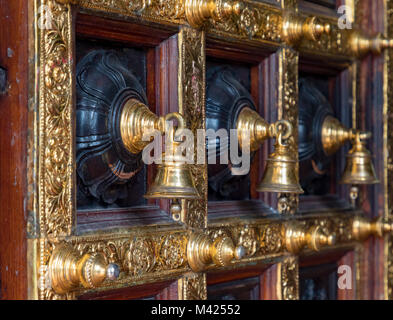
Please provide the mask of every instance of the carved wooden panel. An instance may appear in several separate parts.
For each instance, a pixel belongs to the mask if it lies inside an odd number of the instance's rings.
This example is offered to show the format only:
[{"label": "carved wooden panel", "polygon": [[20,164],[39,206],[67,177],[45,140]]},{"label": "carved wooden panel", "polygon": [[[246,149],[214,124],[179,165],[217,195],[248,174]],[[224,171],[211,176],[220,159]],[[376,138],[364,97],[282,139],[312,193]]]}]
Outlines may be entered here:
[{"label": "carved wooden panel", "polygon": [[124,104],[128,99],[135,98],[148,105],[145,92],[146,84],[146,56],[145,51],[125,48],[119,49],[99,49],[99,44],[77,43],[82,45],[77,48],[79,55],[76,70],[76,93],[77,97],[76,114],[76,164],[78,187],[78,208],[119,207],[145,204],[143,196],[146,189],[146,171],[140,155],[135,155],[127,151],[121,139],[119,128],[121,110]]},{"label": "carved wooden panel", "polygon": [[[237,117],[243,107],[248,106],[255,109],[254,103],[250,93],[251,86],[250,71],[249,67],[245,65],[228,64],[212,61],[207,64],[206,128],[211,129],[217,132],[221,129],[225,129],[229,139],[230,130],[236,128]],[[208,163],[209,197],[209,201],[226,200],[245,200],[250,198],[250,179],[249,174],[238,176],[232,174],[231,167],[235,165],[232,164],[229,150],[229,141],[217,138],[208,145],[207,154],[216,154],[216,164]],[[228,164],[220,164],[225,153],[228,157]]]}]

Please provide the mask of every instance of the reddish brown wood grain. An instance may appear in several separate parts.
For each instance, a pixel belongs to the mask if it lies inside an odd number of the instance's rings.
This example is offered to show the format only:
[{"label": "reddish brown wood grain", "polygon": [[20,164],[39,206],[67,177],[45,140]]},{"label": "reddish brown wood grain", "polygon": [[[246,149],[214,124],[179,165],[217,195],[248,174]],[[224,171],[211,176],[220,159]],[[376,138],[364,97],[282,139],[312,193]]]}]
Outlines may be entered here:
[{"label": "reddish brown wood grain", "polygon": [[28,1],[20,0],[7,1],[0,0],[0,61],[0,65],[7,70],[9,86],[6,95],[0,95],[0,206],[0,299],[27,299],[27,243],[26,239],[27,199],[27,154],[28,90]]}]

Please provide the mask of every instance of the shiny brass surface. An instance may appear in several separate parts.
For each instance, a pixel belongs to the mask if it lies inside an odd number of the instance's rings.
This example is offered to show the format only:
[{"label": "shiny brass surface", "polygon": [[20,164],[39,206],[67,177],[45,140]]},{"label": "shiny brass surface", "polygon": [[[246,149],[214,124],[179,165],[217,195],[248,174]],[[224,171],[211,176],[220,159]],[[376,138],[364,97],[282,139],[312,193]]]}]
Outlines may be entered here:
[{"label": "shiny brass surface", "polygon": [[327,116],[323,123],[322,128],[321,136],[322,144],[324,151],[326,155],[330,156],[337,152],[345,143],[353,138],[356,130],[346,128],[339,120],[331,116]]},{"label": "shiny brass surface", "polygon": [[[162,164],[157,164],[157,173],[154,181],[145,197],[149,199],[154,198],[183,199],[197,199],[201,197],[197,192],[189,166],[187,165],[185,157],[177,152],[180,143],[175,140],[175,127],[167,128],[166,126],[165,131],[169,136],[168,142],[170,143],[168,150],[170,154],[162,153]],[[184,129],[184,121],[182,116],[178,113],[171,113],[164,117],[165,123],[172,118],[175,118],[178,122],[178,129]]]},{"label": "shiny brass surface", "polygon": [[374,37],[370,37],[366,36],[361,32],[357,31],[354,31],[351,36],[350,40],[350,44],[352,48],[354,54],[360,57],[370,53],[377,55],[381,54],[384,49],[393,48],[393,39],[386,39],[382,34],[378,34],[378,35]]},{"label": "shiny brass surface", "polygon": [[150,142],[150,141],[143,140],[143,136],[154,130],[164,131],[164,117],[159,117],[150,111],[149,108],[137,99],[131,99],[126,102],[123,108],[120,121],[120,131],[123,143],[130,152],[136,154],[140,153]]},{"label": "shiny brass surface", "polygon": [[105,279],[116,280],[119,275],[119,267],[115,264],[107,264],[102,254],[96,253],[88,253],[81,256],[72,247],[65,245],[61,245],[55,249],[49,261],[49,267],[51,279],[51,285],[54,291],[59,294],[64,294],[77,288],[82,285],[86,288],[94,288],[99,286]]},{"label": "shiny brass surface", "polygon": [[372,157],[370,153],[365,146],[365,142],[362,141],[362,137],[365,138],[369,137],[370,135],[357,132],[355,136],[352,149],[348,153],[346,157],[346,165],[340,183],[345,184],[357,185],[362,184],[375,184],[379,183],[372,161]]},{"label": "shiny brass surface", "polygon": [[325,154],[329,156],[333,154],[348,141],[352,142],[353,146],[346,156],[346,164],[342,178],[340,183],[353,185],[362,184],[375,184],[379,182],[376,176],[372,160],[372,156],[365,146],[365,140],[370,138],[372,134],[353,129],[348,129],[344,126],[335,118],[331,116],[327,116],[322,125],[321,136],[322,144]]},{"label": "shiny brass surface", "polygon": [[202,26],[205,22],[207,20],[211,18],[215,21],[222,22],[225,18],[229,17],[232,13],[239,14],[242,7],[242,3],[237,1],[227,0],[186,0],[185,5],[185,12],[188,23],[193,27],[197,28]]},{"label": "shiny brass surface", "polygon": [[200,196],[197,191],[190,171],[187,165],[181,162],[176,162],[176,158],[171,157],[161,165],[157,165],[157,173],[153,183],[144,197],[148,199],[157,198],[180,199],[198,199]]},{"label": "shiny brass surface", "polygon": [[304,38],[310,41],[318,41],[323,34],[329,34],[331,28],[329,23],[323,24],[316,16],[304,18],[294,14],[286,14],[283,22],[282,29],[282,36],[284,41],[291,45],[297,44],[300,40]]},{"label": "shiny brass surface", "polygon": [[238,131],[239,146],[244,147],[245,141],[244,136],[249,134],[250,142],[250,151],[254,151],[258,150],[263,142],[269,138],[276,138],[275,151],[269,156],[264,175],[261,182],[257,188],[258,192],[296,193],[303,193],[298,181],[296,170],[297,163],[288,145],[282,143],[282,139],[287,139],[291,137],[293,132],[293,128],[289,121],[283,120],[278,121],[270,125],[255,111],[247,107],[240,112],[238,117],[236,127]]},{"label": "shiny brass surface", "polygon": [[187,199],[195,199],[200,197],[197,191],[189,168],[184,157],[176,152],[180,143],[175,140],[175,129],[167,125],[171,119],[177,120],[178,124],[177,129],[185,129],[183,116],[178,113],[171,113],[163,117],[159,117],[150,111],[148,107],[141,102],[135,99],[130,99],[124,106],[121,114],[120,127],[121,136],[124,144],[131,153],[140,153],[151,140],[143,139],[146,134],[151,133],[154,129],[169,135],[168,141],[170,144],[168,150],[172,153],[168,154],[163,153],[161,158],[162,164],[158,164],[157,174],[145,197],[150,198]]},{"label": "shiny brass surface", "polygon": [[287,227],[285,231],[285,242],[286,248],[290,253],[297,254],[305,247],[307,247],[311,250],[315,251],[319,251],[322,247],[327,246],[331,246],[335,245],[336,241],[335,234],[327,235],[323,232],[321,227],[318,225],[312,227],[307,230],[304,230],[304,225],[294,222]]},{"label": "shiny brass surface", "polygon": [[371,220],[368,218],[361,216],[355,216],[353,221],[352,230],[353,235],[354,239],[359,241],[363,241],[367,240],[370,236],[382,237],[387,234],[393,232],[393,222],[385,219],[381,217]]},{"label": "shiny brass surface", "polygon": [[262,179],[257,188],[257,192],[265,192],[288,193],[300,194],[304,192],[300,186],[296,168],[297,164],[296,158],[287,144],[283,144],[281,135],[280,133],[276,140],[275,148],[274,152],[269,155],[265,171]]},{"label": "shiny brass surface", "polygon": [[257,112],[253,110],[248,107],[243,108],[238,117],[236,127],[238,131],[238,138],[240,148],[244,145],[244,138],[245,134],[250,134],[250,151],[255,151],[259,149],[266,139],[273,137],[273,133],[272,126],[263,119]]},{"label": "shiny brass surface", "polygon": [[245,253],[245,250],[243,246],[235,246],[231,238],[224,236],[219,236],[213,240],[208,235],[201,233],[193,233],[190,237],[187,246],[187,256],[189,265],[193,271],[198,272],[205,270],[212,263],[217,266],[228,266],[233,259],[242,259]]}]

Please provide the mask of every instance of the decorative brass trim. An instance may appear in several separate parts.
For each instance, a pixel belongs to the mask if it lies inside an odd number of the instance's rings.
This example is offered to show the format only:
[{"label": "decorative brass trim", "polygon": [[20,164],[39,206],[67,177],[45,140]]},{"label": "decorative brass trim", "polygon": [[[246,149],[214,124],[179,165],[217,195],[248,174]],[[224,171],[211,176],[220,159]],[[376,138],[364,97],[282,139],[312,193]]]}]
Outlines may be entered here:
[{"label": "decorative brass trim", "polygon": [[[188,127],[193,133],[195,138],[197,138],[197,129],[206,129],[205,107],[206,67],[205,44],[205,32],[196,30],[188,27],[182,27],[178,35],[179,62],[178,79],[178,89],[179,111],[184,117]],[[205,164],[200,164],[190,165],[190,167],[197,190],[202,199],[188,201],[188,207],[182,210],[181,219],[189,229],[201,230],[207,227],[207,217],[208,187],[207,166],[205,161]],[[206,274],[201,273],[195,274],[187,275],[178,281],[178,299],[207,299]],[[206,151],[204,150],[196,150],[196,153]],[[198,144],[194,143],[196,149]]]},{"label": "decorative brass trim", "polygon": [[[298,91],[298,72],[299,54],[291,48],[283,47],[278,51],[279,67],[279,76],[278,119],[286,120],[293,126],[293,135],[287,140],[291,148],[291,153],[294,154],[297,161],[298,155]],[[299,198],[298,194],[278,194],[278,209],[280,213],[287,213],[294,214],[297,210]],[[296,167],[296,175],[298,176],[299,167],[297,162]]]},{"label": "decorative brass trim", "polygon": [[280,300],[299,300],[299,265],[297,257],[288,257],[278,264],[278,272],[277,295]]},{"label": "decorative brass trim", "polygon": [[221,236],[211,239],[208,235],[201,233],[192,233],[187,246],[187,256],[189,265],[194,272],[199,272],[205,269],[212,263],[217,266],[223,267],[228,265],[233,259],[241,260],[245,253],[245,248],[239,244],[236,248],[231,238],[227,236]]},{"label": "decorative brass trim", "polygon": [[39,28],[37,20],[36,27],[39,31],[39,39],[38,56],[40,57],[39,98],[39,200],[40,206],[39,210],[40,232],[41,236],[63,236],[70,235],[74,222],[75,209],[74,196],[74,143],[73,139],[74,123],[72,118],[73,108],[74,87],[72,71],[73,67],[73,46],[71,9],[69,5],[62,5],[50,0],[43,0],[38,4],[50,6],[52,14],[52,29]]},{"label": "decorative brass trim", "polygon": [[286,228],[285,233],[285,240],[286,248],[289,252],[293,254],[297,254],[306,246],[310,249],[314,251],[318,251],[324,246],[331,246],[335,244],[335,235],[333,234],[326,235],[322,230],[321,226],[317,225],[309,229],[305,230],[301,224],[293,223]]},{"label": "decorative brass trim", "polygon": [[[205,50],[205,32],[186,27],[182,27],[178,36],[179,59],[178,84],[179,112],[183,115],[187,126],[193,133],[196,140],[197,137],[197,129],[205,129],[206,124],[205,113]],[[195,164],[190,167],[197,190],[202,199],[189,201],[187,210],[183,214],[183,221],[188,227],[195,228],[205,228],[207,225],[207,164]],[[199,149],[200,153],[205,151]],[[197,147],[197,143],[193,144]]]},{"label": "decorative brass trim", "polygon": [[237,1],[225,0],[185,0],[185,12],[187,20],[191,26],[197,28],[203,25],[207,19],[212,18],[213,20],[223,22],[224,20],[229,18],[232,13],[236,14],[238,15],[242,7],[242,3]]},{"label": "decorative brass trim", "polygon": [[[340,29],[337,24],[337,19],[324,16],[317,16],[313,17],[297,12],[297,2],[287,2],[281,9],[277,6],[257,1],[225,1],[211,0],[207,1],[195,0],[179,1],[175,0],[163,1],[155,1],[139,0],[126,3],[122,0],[78,0],[79,7],[84,9],[102,12],[108,14],[117,14],[153,23],[176,25],[185,25],[188,21],[192,26],[199,27],[203,22],[208,36],[219,37],[263,44],[277,49],[285,40],[292,45],[294,38],[300,52],[310,53],[347,59],[357,56],[359,52],[356,39],[358,39],[356,31],[345,29]],[[295,28],[295,32],[289,32],[293,36],[287,37],[285,31],[284,20],[291,11],[295,12],[296,21],[300,21],[304,28]],[[212,17],[214,18],[204,22],[204,17]],[[299,35],[305,36],[300,40]]]}]

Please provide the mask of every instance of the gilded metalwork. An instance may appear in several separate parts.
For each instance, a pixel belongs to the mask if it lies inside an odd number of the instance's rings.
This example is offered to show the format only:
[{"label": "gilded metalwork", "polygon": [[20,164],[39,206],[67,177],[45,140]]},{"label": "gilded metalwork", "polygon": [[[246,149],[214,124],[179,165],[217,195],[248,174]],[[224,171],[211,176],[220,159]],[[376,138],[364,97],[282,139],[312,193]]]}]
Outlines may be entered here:
[{"label": "gilded metalwork", "polygon": [[[299,56],[297,52],[290,48],[284,47],[278,51],[279,67],[278,118],[289,121],[293,128],[293,135],[287,140],[290,146],[291,152],[297,159],[298,155],[298,95],[299,91],[298,86],[298,64]],[[295,194],[281,193],[278,197],[278,209],[280,213],[288,213],[293,214],[296,212],[298,204],[298,196]],[[298,176],[298,164],[294,173]]]},{"label": "gilded metalwork", "polygon": [[303,38],[312,41],[318,41],[323,34],[329,34],[331,28],[329,23],[322,24],[318,18],[314,16],[305,18],[293,13],[286,13],[283,23],[282,30],[282,37],[287,43],[291,45],[295,45]]},{"label": "gilded metalwork", "polygon": [[297,254],[306,246],[310,249],[314,251],[318,251],[324,246],[331,246],[335,244],[335,235],[333,234],[326,235],[322,230],[321,226],[317,225],[314,226],[309,229],[303,229],[304,225],[297,223],[293,223],[288,226],[285,231],[285,241],[286,247],[289,252],[293,254]]},{"label": "gilded metalwork", "polygon": [[298,261],[297,257],[289,257],[284,259],[280,264],[279,262],[278,271],[279,276],[278,278],[277,291],[277,295],[280,300],[299,300],[299,282]]},{"label": "gilded metalwork", "polygon": [[[193,133],[196,140],[197,138],[197,129],[206,129],[205,106],[205,89],[206,85],[205,81],[206,73],[205,38],[205,32],[186,27],[182,27],[178,36],[179,59],[178,82],[179,112],[183,114],[188,127]],[[207,164],[195,164],[190,167],[195,184],[201,199],[188,201],[188,207],[182,210],[181,219],[188,228],[202,229],[207,227],[207,203],[208,199],[207,172]],[[178,285],[179,299],[207,299],[206,274],[201,273],[195,274],[186,276],[179,280]],[[195,149],[196,153],[203,151]],[[195,140],[194,146],[198,146]]]},{"label": "gilded metalwork", "polygon": [[76,251],[69,246],[59,245],[53,252],[49,262],[49,268],[52,282],[51,284],[54,291],[59,294],[64,294],[79,286],[81,284],[87,288],[93,288],[99,286],[105,279],[116,280],[119,274],[119,266],[115,264],[109,264],[104,260],[104,256],[100,253],[88,253],[80,257]]},{"label": "gilded metalwork", "polygon": [[197,274],[193,273],[195,274],[185,276],[179,280],[178,290],[179,294],[179,300],[207,300],[207,293],[206,286],[207,288],[206,278],[206,274],[202,273]]},{"label": "gilded metalwork", "polygon": [[393,39],[387,39],[381,34],[379,34],[374,37],[370,37],[363,35],[360,31],[355,31],[351,34],[350,41],[353,53],[359,57],[362,57],[369,53],[375,54],[377,55],[381,54],[384,50],[389,48],[393,48]]},{"label": "gilded metalwork", "polygon": [[292,154],[290,151],[289,145],[282,142],[282,136],[281,133],[276,137],[275,151],[268,156],[266,168],[261,182],[257,187],[257,192],[271,192],[300,194],[304,192],[300,186],[298,177],[296,155]]},{"label": "gilded metalwork", "polygon": [[[205,117],[205,32],[185,27],[179,32],[179,80],[178,84],[179,88],[179,112],[183,114],[188,128],[193,132],[195,139],[197,139],[197,129],[205,129],[206,124]],[[207,164],[196,164],[190,166],[193,178],[198,192],[202,199],[198,200],[188,201],[188,205],[183,220],[187,226],[194,228],[205,228],[207,224]],[[194,147],[198,145],[195,140]]]},{"label": "gilded metalwork", "polygon": [[39,174],[39,200],[40,208],[39,212],[40,230],[41,235],[54,236],[70,235],[74,220],[74,198],[73,194],[74,178],[74,149],[72,132],[74,131],[72,117],[73,80],[72,73],[73,66],[72,49],[73,42],[71,28],[71,14],[69,6],[60,5],[52,1],[43,1],[42,4],[49,5],[52,11],[53,19],[52,29],[38,29],[40,42],[39,50],[40,62],[39,95],[39,116],[40,120],[39,127],[40,136],[39,141],[39,161],[40,165]]},{"label": "gilded metalwork", "polygon": [[[154,181],[144,198],[192,199],[200,198],[193,181],[189,167],[186,163],[187,159],[183,155],[178,152],[181,142],[176,142],[175,135],[177,131],[185,129],[185,122],[183,116],[176,112],[159,117],[150,111],[147,106],[135,99],[131,99],[125,103],[124,107],[121,114],[120,127],[122,140],[127,149],[132,153],[140,153],[150,141],[146,139],[147,135],[155,130],[165,133],[168,137],[167,138],[166,152],[162,154],[161,159],[162,163],[158,165],[157,173]],[[169,126],[169,121],[173,119],[177,120],[177,127]]]},{"label": "gilded metalwork", "polygon": [[[292,124],[285,120],[281,120],[269,125],[259,114],[246,106],[239,114],[236,126],[238,134],[239,145],[244,149],[247,140],[250,150],[254,151],[258,150],[263,142],[268,138],[276,138],[275,150],[268,158],[265,172],[261,182],[257,188],[257,192],[303,193],[296,174],[296,156],[291,154],[289,146],[282,141],[288,139],[292,136],[293,130]],[[246,134],[250,139],[249,141],[244,138]]]},{"label": "gilded metalwork", "polygon": [[[365,146],[365,143],[362,139],[362,133],[356,133],[353,143],[353,147],[348,153],[346,157],[346,166],[343,173],[340,183],[347,184],[355,185],[362,184],[373,184],[380,183],[376,176],[375,170],[372,161],[372,157],[370,153]],[[365,134],[364,136],[368,137],[369,135]]]},{"label": "gilded metalwork", "polygon": [[352,232],[354,238],[359,241],[364,241],[371,236],[383,237],[387,234],[393,232],[393,222],[385,220],[383,217],[381,217],[371,220],[365,217],[361,216],[356,216],[353,221]]},{"label": "gilded metalwork", "polygon": [[187,20],[192,27],[198,27],[202,26],[207,19],[211,18],[216,21],[224,21],[224,19],[228,19],[232,13],[239,14],[242,4],[241,2],[224,0],[185,0],[185,11]]},{"label": "gilded metalwork", "polygon": [[245,254],[245,249],[242,245],[235,247],[235,246],[231,238],[227,236],[222,236],[212,239],[208,235],[201,233],[193,233],[190,237],[187,247],[187,252],[188,262],[192,270],[196,272],[199,272],[205,269],[208,265],[212,263],[217,266],[226,266],[234,259],[238,260],[242,259]]}]

